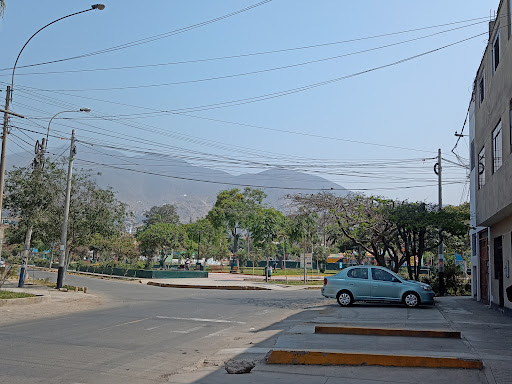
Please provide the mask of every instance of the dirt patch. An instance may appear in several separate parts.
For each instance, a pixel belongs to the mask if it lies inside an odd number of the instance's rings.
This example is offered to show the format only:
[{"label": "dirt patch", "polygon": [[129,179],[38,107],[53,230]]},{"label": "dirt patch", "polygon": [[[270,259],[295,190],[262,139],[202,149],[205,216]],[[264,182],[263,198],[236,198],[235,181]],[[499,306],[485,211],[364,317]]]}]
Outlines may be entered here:
[{"label": "dirt patch", "polygon": [[42,293],[50,297],[48,301],[34,304],[20,306],[10,305],[0,307],[0,325],[6,325],[23,321],[54,317],[82,311],[86,311],[108,306],[110,301],[105,297],[101,295],[70,292],[51,291],[44,288],[36,290],[38,294]]}]

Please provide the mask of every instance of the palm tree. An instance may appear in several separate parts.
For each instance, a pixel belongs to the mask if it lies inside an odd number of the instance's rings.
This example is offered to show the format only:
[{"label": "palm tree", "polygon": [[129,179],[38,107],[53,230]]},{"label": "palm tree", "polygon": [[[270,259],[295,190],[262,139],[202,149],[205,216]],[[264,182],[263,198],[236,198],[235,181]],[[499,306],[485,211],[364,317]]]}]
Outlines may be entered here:
[{"label": "palm tree", "polygon": [[5,0],[0,0],[0,17],[4,18],[3,17],[6,5],[5,2]]}]

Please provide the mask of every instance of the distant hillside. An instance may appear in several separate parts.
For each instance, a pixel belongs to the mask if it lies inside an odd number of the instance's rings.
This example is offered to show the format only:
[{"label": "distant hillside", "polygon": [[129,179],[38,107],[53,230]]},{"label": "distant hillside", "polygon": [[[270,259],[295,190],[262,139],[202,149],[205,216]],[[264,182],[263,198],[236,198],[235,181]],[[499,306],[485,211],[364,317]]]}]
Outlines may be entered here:
[{"label": "distant hillside", "polygon": [[[102,148],[102,152],[80,150],[74,163],[75,168],[92,169],[99,184],[103,187],[112,187],[119,199],[127,203],[138,219],[152,206],[166,203],[175,204],[182,221],[186,222],[205,216],[215,202],[217,193],[222,190],[234,188],[244,189],[243,185],[259,186],[267,195],[264,203],[281,210],[286,210],[286,203],[284,196],[291,193],[313,193],[312,189],[336,189],[337,195],[349,192],[337,184],[318,176],[284,169],[272,169],[253,174],[244,174],[235,176],[223,171],[193,165],[180,159],[166,159],[144,156],[130,157],[119,151],[106,151]],[[6,163],[9,170],[13,165],[24,166],[30,163],[32,157],[26,152],[8,155]],[[129,171],[88,163],[88,161],[112,165],[119,168],[136,169],[147,173]],[[186,179],[208,180],[216,183],[191,181]],[[64,149],[55,152],[61,153]]]}]

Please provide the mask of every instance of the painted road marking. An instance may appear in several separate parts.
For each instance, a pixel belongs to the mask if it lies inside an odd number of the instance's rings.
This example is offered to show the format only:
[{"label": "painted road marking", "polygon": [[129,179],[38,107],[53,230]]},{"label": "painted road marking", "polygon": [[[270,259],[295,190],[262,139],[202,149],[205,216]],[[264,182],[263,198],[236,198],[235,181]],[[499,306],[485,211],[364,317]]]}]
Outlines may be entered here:
[{"label": "painted road marking", "polygon": [[204,338],[209,338],[213,337],[220,336],[224,333],[233,328],[234,327],[229,327],[218,331],[205,336]]},{"label": "painted road marking", "polygon": [[215,319],[193,318],[172,317],[165,316],[156,316],[156,318],[164,319],[177,320],[192,321],[203,322],[224,323],[225,323],[247,324],[245,322],[233,321],[229,320]]},{"label": "painted road marking", "polygon": [[153,330],[167,325],[168,325],[167,323],[165,324],[161,324],[153,327],[147,328],[143,329],[147,331]]},{"label": "painted road marking", "polygon": [[203,328],[203,326],[199,326],[197,327],[191,328],[187,330],[182,331],[180,330],[172,330],[169,332],[173,333],[188,334],[192,332],[194,332]]},{"label": "painted road marking", "polygon": [[270,348],[252,347],[249,347],[245,348],[231,348],[219,350],[216,354],[217,355],[232,354],[244,354],[242,353],[251,354],[264,354],[268,353],[271,349]]},{"label": "painted road marking", "polygon": [[135,323],[150,319],[151,319],[151,317],[147,317],[142,319],[131,321],[107,327],[99,329],[99,330],[103,330],[112,328],[121,326]]}]

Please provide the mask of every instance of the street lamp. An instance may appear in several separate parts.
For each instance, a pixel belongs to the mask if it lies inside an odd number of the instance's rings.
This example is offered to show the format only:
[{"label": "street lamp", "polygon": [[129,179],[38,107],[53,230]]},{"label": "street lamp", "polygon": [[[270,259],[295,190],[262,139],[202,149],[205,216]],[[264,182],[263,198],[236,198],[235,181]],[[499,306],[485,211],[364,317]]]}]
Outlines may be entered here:
[{"label": "street lamp", "polygon": [[[55,20],[47,24],[38,30],[28,39],[19,52],[12,70],[11,85],[7,87],[5,109],[1,110],[4,114],[2,137],[2,145],[0,157],[0,223],[2,217],[3,197],[4,191],[5,169],[6,146],[8,131],[8,127],[9,115],[12,114],[22,117],[19,115],[15,114],[9,110],[10,103],[12,100],[12,95],[14,84],[14,78],[16,66],[23,51],[30,41],[41,31],[51,25],[59,21],[67,18],[73,16],[93,10],[103,10],[106,6],[102,4],[95,4],[89,9],[74,13],[68,15]],[[0,224],[0,257],[1,255],[4,238],[4,231],[2,226]]]},{"label": "street lamp", "polygon": [[55,20],[47,24],[34,33],[26,42],[23,46],[18,55],[16,59],[15,63],[13,67],[11,83],[11,101],[12,97],[14,78],[15,70],[19,59],[24,49],[32,39],[34,37],[40,32],[44,29],[53,24],[64,19],[80,14],[91,11],[96,9],[101,10],[105,9],[105,5],[101,4],[94,4],[88,9],[74,13],[68,15]]},{"label": "street lamp", "polygon": [[52,116],[52,117],[49,122],[47,130],[46,138],[44,142],[43,144],[42,142],[43,156],[46,151],[49,137],[50,127],[53,120],[55,118],[59,115],[65,113],[85,112],[87,113],[91,112],[91,108],[81,108],[78,110],[68,110],[59,112]]}]

